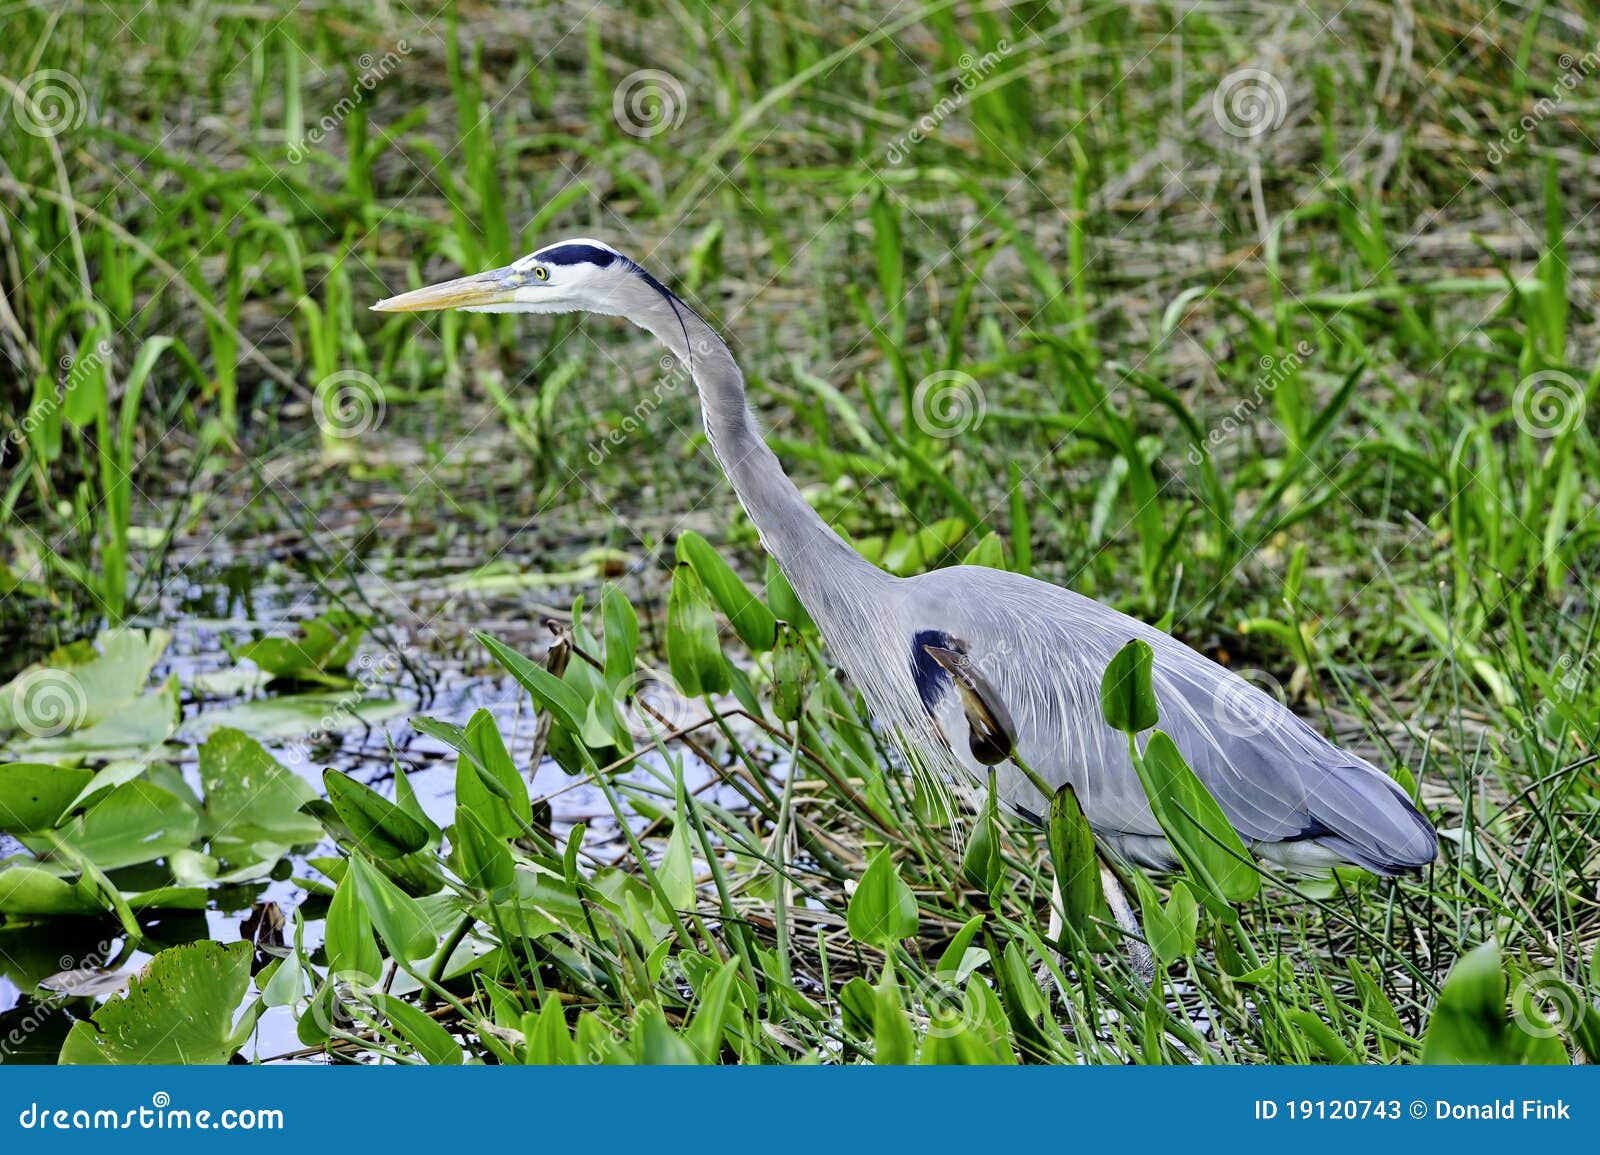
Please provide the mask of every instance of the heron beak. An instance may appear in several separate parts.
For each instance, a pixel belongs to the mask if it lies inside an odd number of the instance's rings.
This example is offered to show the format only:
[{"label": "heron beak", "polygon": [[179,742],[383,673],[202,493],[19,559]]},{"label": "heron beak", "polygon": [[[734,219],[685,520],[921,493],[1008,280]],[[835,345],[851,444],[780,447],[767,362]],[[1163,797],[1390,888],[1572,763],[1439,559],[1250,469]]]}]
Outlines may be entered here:
[{"label": "heron beak", "polygon": [[507,284],[507,269],[496,269],[421,288],[379,301],[371,306],[371,310],[385,312],[412,312],[480,308],[514,302],[514,287]]}]

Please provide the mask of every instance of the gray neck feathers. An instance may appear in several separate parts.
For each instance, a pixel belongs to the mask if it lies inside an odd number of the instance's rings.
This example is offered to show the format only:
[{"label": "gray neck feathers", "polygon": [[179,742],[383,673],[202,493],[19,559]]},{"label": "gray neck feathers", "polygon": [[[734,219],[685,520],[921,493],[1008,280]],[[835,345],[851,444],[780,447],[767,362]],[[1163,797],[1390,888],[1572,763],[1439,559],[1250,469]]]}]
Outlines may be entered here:
[{"label": "gray neck feathers", "polygon": [[834,615],[828,603],[892,579],[862,558],[831,529],[802,497],[760,434],[746,399],[744,378],[728,347],[712,328],[682,301],[631,270],[617,289],[618,312],[657,337],[689,369],[701,401],[704,424],[711,446],[763,542],[821,626]]}]

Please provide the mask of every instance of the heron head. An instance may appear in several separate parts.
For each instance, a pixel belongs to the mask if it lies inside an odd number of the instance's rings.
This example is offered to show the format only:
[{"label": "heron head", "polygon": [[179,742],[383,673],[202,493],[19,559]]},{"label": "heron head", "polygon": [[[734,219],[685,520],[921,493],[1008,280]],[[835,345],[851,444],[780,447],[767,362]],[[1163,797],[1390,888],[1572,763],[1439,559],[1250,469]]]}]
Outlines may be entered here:
[{"label": "heron head", "polygon": [[550,244],[503,267],[424,287],[377,302],[371,309],[386,312],[409,312],[453,309],[477,312],[560,313],[579,311],[612,314],[623,312],[622,292],[640,276],[649,279],[642,269],[609,245],[592,239],[576,238]]}]

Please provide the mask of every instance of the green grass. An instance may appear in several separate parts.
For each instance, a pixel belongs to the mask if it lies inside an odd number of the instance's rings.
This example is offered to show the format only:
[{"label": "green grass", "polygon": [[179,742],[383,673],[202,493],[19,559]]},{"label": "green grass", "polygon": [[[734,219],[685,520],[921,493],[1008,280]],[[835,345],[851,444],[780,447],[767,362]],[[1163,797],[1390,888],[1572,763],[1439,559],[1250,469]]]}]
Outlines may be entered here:
[{"label": "green grass", "polygon": [[[665,637],[675,542],[694,527],[747,578],[766,565],[700,434],[694,396],[642,335],[604,321],[376,317],[369,301],[569,235],[604,236],[680,287],[734,342],[773,445],[819,510],[872,557],[903,573],[977,557],[1063,583],[1154,622],[1292,700],[1314,723],[1413,783],[1444,838],[1439,864],[1403,882],[1270,880],[1233,927],[1202,910],[1194,950],[1174,956],[1149,996],[1115,951],[1054,953],[1042,941],[1051,869],[1042,838],[1006,823],[990,845],[1004,871],[963,862],[947,821],[914,796],[810,638],[783,668],[719,614],[742,718],[722,716],[603,785],[616,807],[651,822],[609,869],[527,815],[478,802],[480,862],[438,856],[434,837],[397,871],[442,940],[480,941],[494,961],[461,972],[379,942],[424,1006],[481,1057],[1191,1061],[1415,1060],[1456,960],[1493,938],[1513,979],[1550,970],[1594,997],[1597,859],[1597,349],[1594,285],[1593,13],[1461,1],[1396,25],[1388,9],[1324,4],[1292,13],[954,4],[844,8],[826,22],[787,0],[758,0],[733,18],[699,7],[461,9],[385,25],[369,6],[214,11],[154,2],[130,18],[100,6],[19,9],[0,59],[4,272],[0,615],[13,668],[108,621],[171,626],[162,590],[221,541],[266,540],[321,584],[321,608],[365,602],[375,578],[436,548],[484,565],[546,527],[650,559],[654,577],[633,590],[643,661],[683,677]],[[408,1059],[445,1052],[408,1010],[363,998],[310,1046]],[[846,893],[885,845],[919,909],[915,936],[851,936]],[[614,650],[596,576],[563,680],[584,703],[609,700],[635,672]],[[333,951],[366,962],[369,937],[334,917],[328,942],[288,956],[327,1001]],[[426,609],[426,636],[485,670],[470,602]],[[1263,68],[1269,129],[1236,136],[1223,77]],[[744,799],[730,807],[688,793],[683,759],[709,761]],[[581,719],[551,728],[551,751],[585,775],[598,768]],[[558,925],[530,930],[523,904],[537,863]],[[804,712],[774,713],[800,668],[815,686]],[[1184,894],[1155,922],[1183,940]],[[873,889],[886,912],[902,897],[878,865]],[[1063,972],[1047,1007],[1034,979],[1041,966]],[[960,1030],[933,1029],[954,985]],[[131,909],[126,950],[151,945]],[[348,886],[347,855],[320,861]],[[112,877],[99,894],[149,891]]]}]

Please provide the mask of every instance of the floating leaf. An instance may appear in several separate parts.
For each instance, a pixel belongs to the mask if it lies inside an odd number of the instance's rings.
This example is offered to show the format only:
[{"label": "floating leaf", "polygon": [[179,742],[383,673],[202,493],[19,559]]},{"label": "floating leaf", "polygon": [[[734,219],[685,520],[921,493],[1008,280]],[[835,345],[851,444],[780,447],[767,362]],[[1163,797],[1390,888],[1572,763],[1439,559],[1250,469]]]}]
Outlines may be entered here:
[{"label": "floating leaf", "polygon": [[0,832],[18,834],[52,828],[94,777],[93,771],[60,767],[42,763],[13,763],[0,766]]},{"label": "floating leaf", "polygon": [[213,854],[233,862],[275,860],[291,847],[317,842],[323,836],[320,824],[299,810],[304,803],[317,797],[313,786],[285,768],[254,739],[237,729],[217,728],[198,750],[198,768],[205,799],[204,810]]},{"label": "floating leaf", "polygon": [[332,610],[300,624],[298,636],[293,638],[268,637],[246,644],[229,647],[229,652],[238,660],[248,660],[270,677],[304,681],[347,681],[336,675],[348,666],[365,632],[365,626],[356,615],[340,610]]},{"label": "floating leaf", "polygon": [[157,954],[132,983],[127,993],[102,1005],[89,1020],[74,1024],[59,1055],[61,1064],[227,1064],[254,1026],[252,1015],[236,1026],[233,1017],[249,986],[252,949],[249,943],[222,944],[204,940],[166,949]]},{"label": "floating leaf", "polygon": [[289,740],[376,726],[387,720],[404,715],[411,707],[407,702],[388,698],[362,698],[351,692],[323,692],[272,696],[216,709],[204,710],[183,726],[183,737],[199,742],[219,728],[235,728],[262,740]]},{"label": "floating leaf", "polygon": [[116,788],[82,814],[58,829],[55,837],[73,848],[103,871],[155,860],[190,847],[198,833],[199,817],[190,805],[167,790],[148,781],[137,779]]}]

